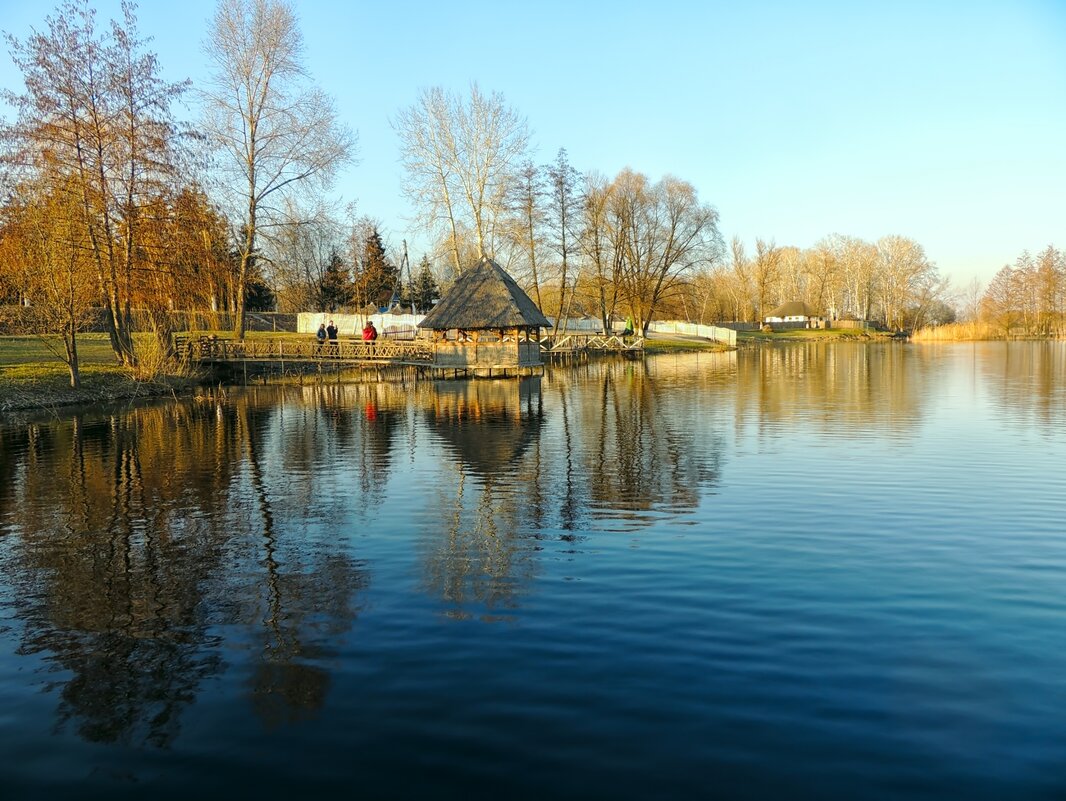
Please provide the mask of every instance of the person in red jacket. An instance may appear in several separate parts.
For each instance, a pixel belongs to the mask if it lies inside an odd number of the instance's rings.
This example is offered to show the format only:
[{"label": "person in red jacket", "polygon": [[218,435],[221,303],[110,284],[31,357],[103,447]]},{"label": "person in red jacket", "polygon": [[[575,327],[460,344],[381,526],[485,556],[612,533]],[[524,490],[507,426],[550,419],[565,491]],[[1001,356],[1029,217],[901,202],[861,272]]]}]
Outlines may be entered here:
[{"label": "person in red jacket", "polygon": [[372,321],[368,321],[362,332],[362,337],[364,341],[372,342],[377,339],[378,333]]}]

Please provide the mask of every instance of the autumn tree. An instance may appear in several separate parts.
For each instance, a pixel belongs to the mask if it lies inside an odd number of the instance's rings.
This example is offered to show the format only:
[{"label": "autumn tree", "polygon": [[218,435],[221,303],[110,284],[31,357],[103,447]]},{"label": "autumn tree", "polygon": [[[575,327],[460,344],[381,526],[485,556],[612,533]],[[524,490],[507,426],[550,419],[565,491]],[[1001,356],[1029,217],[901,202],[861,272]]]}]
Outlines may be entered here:
[{"label": "autumn tree", "polygon": [[112,21],[109,33],[97,30],[95,14],[86,0],[70,0],[46,20],[46,31],[32,33],[24,42],[8,36],[12,58],[24,77],[25,93],[3,92],[3,99],[17,111],[16,123],[0,128],[4,159],[25,180],[45,187],[42,192],[69,192],[73,198],[57,207],[74,216],[67,222],[83,228],[113,348],[122,363],[134,363],[131,310],[140,274],[155,267],[144,262],[141,221],[143,209],[156,203],[172,184],[175,173],[175,142],[177,131],[170,113],[170,105],[184,91],[185,85],[163,82],[155,57],[137,31],[133,4],[123,1],[121,21]]},{"label": "autumn tree", "polygon": [[232,205],[241,212],[242,233],[237,244],[240,260],[236,279],[237,309],[235,335],[243,338],[245,331],[245,292],[259,252],[258,238],[276,222],[281,198],[297,191],[327,190],[338,169],[352,159],[356,139],[337,119],[332,100],[311,83],[304,62],[303,41],[292,5],[284,0],[220,0],[204,49],[214,69],[209,90],[203,94],[205,108],[204,129],[219,156],[219,165],[226,177]]},{"label": "autumn tree", "polygon": [[21,310],[21,320],[26,329],[38,335],[42,343],[68,366],[70,387],[80,387],[80,369],[77,334],[87,328],[94,319],[93,306],[96,278],[88,255],[91,251],[86,240],[86,230],[79,222],[78,215],[65,206],[75,202],[76,193],[52,186],[34,187],[25,184],[20,187],[21,204],[7,205],[4,229],[5,247],[0,255],[17,261],[21,296],[25,298],[28,305]]}]

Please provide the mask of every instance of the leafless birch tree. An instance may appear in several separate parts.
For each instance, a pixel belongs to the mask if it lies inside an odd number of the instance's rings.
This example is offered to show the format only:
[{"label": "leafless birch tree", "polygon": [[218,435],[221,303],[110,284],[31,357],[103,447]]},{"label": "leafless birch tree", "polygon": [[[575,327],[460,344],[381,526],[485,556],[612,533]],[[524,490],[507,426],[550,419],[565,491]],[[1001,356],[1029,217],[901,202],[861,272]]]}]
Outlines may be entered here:
[{"label": "leafless birch tree", "polygon": [[439,87],[422,90],[414,104],[398,112],[392,124],[399,136],[406,175],[404,190],[427,222],[445,234],[449,256],[456,271],[462,270],[460,238],[464,227],[472,234],[478,256],[493,256],[498,221],[506,213],[508,190],[515,167],[527,153],[529,130],[525,119],[508,106],[500,93],[485,94],[473,83],[468,101]]},{"label": "leafless birch tree", "polygon": [[254,270],[259,248],[258,237],[273,224],[282,207],[279,200],[287,194],[302,190],[328,189],[338,169],[353,158],[355,137],[338,121],[331,99],[311,83],[303,61],[303,41],[292,5],[284,0],[220,0],[204,49],[214,68],[210,89],[205,94],[205,130],[218,153],[233,205],[240,208],[241,230],[236,244],[241,255],[237,278],[236,336],[243,337],[245,329],[244,301],[247,283]]}]

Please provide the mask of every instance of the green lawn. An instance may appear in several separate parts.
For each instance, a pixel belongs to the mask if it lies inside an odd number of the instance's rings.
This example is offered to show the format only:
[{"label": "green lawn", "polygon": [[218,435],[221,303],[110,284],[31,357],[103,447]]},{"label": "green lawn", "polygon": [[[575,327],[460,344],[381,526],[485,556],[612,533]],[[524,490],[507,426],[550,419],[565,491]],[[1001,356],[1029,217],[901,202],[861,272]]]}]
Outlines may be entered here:
[{"label": "green lawn", "polygon": [[[0,336],[0,368],[38,363],[46,364],[53,363],[57,364],[65,371],[65,366],[61,358],[51,351],[39,336]],[[79,359],[82,365],[115,365],[115,358],[106,334],[83,334],[78,336]],[[53,338],[54,346],[62,353],[62,344],[58,338]]]},{"label": "green lawn", "polygon": [[855,329],[790,329],[771,333],[765,333],[761,331],[743,331],[737,333],[738,341],[802,341],[843,340],[862,341],[876,339],[888,338],[892,335],[886,332],[872,331],[866,331]]},{"label": "green lawn", "polygon": [[688,339],[658,338],[665,335],[656,335],[655,338],[645,339],[645,353],[681,352],[688,351],[726,351],[731,349],[728,345],[704,340]]},{"label": "green lawn", "polygon": [[[150,385],[135,379],[129,371],[117,363],[106,334],[80,334],[78,338],[81,388],[75,392],[69,385],[69,371],[63,359],[52,351],[39,336],[0,336],[0,410],[43,408],[156,394],[166,388],[162,385]],[[61,350],[63,346],[56,337],[53,344]]]}]

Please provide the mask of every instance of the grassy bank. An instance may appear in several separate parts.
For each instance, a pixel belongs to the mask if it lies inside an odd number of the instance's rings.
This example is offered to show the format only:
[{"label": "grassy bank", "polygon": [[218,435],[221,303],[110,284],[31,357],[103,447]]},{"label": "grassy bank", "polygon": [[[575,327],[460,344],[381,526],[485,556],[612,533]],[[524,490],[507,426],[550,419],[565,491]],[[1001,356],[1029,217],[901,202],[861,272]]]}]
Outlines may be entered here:
[{"label": "grassy bank", "polygon": [[29,409],[43,409],[164,395],[190,387],[194,382],[187,377],[162,375],[149,379],[139,378],[125,368],[117,364],[106,334],[82,334],[78,338],[81,385],[77,390],[69,387],[69,369],[41,338],[33,336],[0,336],[0,412]]},{"label": "grassy bank", "polygon": [[852,329],[789,329],[775,332],[751,331],[737,332],[738,342],[811,341],[886,341],[892,338],[892,332]]},{"label": "grassy bank", "polygon": [[662,353],[671,353],[697,351],[710,351],[714,352],[731,350],[730,346],[720,343],[698,339],[669,338],[665,335],[655,335],[654,338],[645,339],[645,352],[649,354]]}]

